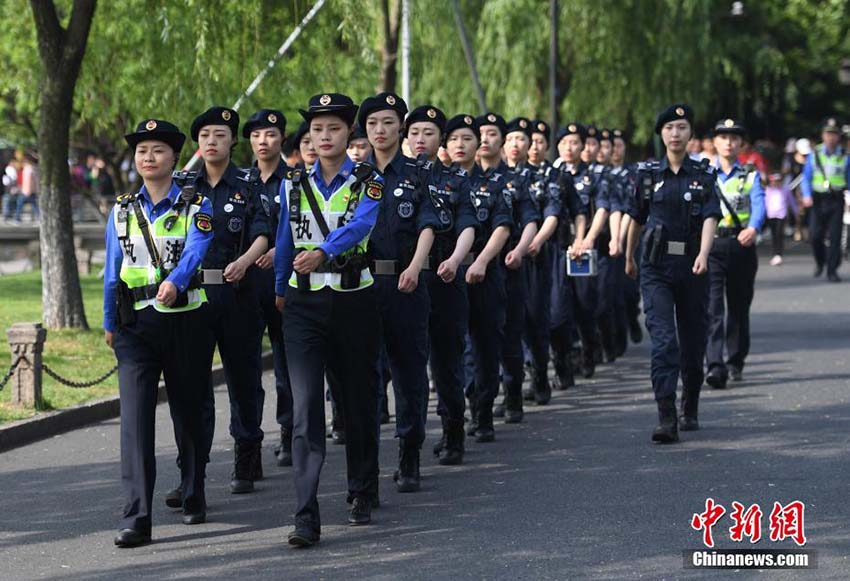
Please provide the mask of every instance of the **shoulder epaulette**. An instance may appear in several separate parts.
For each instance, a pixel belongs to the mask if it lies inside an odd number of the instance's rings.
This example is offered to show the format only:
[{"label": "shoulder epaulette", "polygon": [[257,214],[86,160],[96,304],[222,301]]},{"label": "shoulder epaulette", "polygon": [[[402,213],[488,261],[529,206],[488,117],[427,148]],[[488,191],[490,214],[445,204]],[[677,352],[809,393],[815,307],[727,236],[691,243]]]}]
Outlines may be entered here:
[{"label": "shoulder epaulette", "polygon": [[204,197],[202,194],[197,194],[194,198],[191,203],[195,205],[200,205],[203,203]]},{"label": "shoulder epaulette", "polygon": [[643,162],[637,162],[637,171],[641,172],[656,171],[660,169],[660,162],[656,161],[647,161]]},{"label": "shoulder epaulette", "polygon": [[134,195],[133,194],[125,193],[126,194],[121,194],[116,197],[116,202],[121,203],[128,203],[132,201],[134,197]]}]

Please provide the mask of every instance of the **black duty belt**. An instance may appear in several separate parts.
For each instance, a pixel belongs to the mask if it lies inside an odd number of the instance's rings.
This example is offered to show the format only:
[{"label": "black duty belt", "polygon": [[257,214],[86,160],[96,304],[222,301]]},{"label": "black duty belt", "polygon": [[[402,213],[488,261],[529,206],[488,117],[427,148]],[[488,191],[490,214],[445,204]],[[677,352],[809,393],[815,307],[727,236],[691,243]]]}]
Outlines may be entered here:
[{"label": "black duty belt", "polygon": [[[154,299],[158,294],[161,283],[156,283],[130,289],[129,289],[134,301],[135,302]],[[199,288],[202,283],[201,278],[202,270],[197,275],[192,278],[186,290],[187,291]]]},{"label": "black duty belt", "polygon": [[738,228],[732,227],[719,227],[715,235],[716,238],[736,238],[740,232],[743,230]]},{"label": "black duty belt", "polygon": [[[373,275],[397,275],[407,268],[400,260],[371,260],[370,269]],[[431,270],[432,268],[430,257],[426,257],[422,270]]]}]

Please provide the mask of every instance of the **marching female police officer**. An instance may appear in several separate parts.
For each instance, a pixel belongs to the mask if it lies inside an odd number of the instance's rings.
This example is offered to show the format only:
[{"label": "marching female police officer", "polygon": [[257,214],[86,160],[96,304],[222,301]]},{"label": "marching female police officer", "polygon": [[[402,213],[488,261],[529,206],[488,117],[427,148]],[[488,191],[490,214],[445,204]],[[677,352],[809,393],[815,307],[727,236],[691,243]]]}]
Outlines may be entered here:
[{"label": "marching female police officer", "polygon": [[674,104],[661,113],[656,120],[655,132],[661,136],[667,151],[662,161],[639,164],[634,203],[628,208],[634,220],[630,225],[626,256],[626,271],[633,279],[637,273],[634,252],[643,227],[647,227],[641,260],[641,286],[648,329],[652,340],[651,375],[660,422],[652,434],[652,442],[667,443],[678,441],[678,425],[676,411],[676,389],[680,373],[683,381],[682,408],[682,430],[697,430],[698,397],[703,380],[703,360],[705,348],[708,283],[706,273],[717,221],[721,214],[718,200],[715,171],[706,162],[698,162],[687,156],[686,145],[692,134],[693,111],[688,105]]},{"label": "marching female police officer", "polygon": [[413,492],[420,489],[420,450],[424,441],[428,394],[427,362],[428,358],[428,325],[430,305],[427,286],[420,283],[420,274],[427,261],[439,223],[435,210],[429,198],[429,189],[433,165],[425,155],[416,160],[403,156],[400,145],[403,120],[408,107],[400,96],[390,93],[381,93],[362,101],[358,115],[360,125],[364,127],[374,150],[375,165],[383,175],[386,195],[380,206],[374,232],[370,239],[370,249],[379,300],[383,336],[391,370],[396,406],[396,434],[399,439],[399,464],[395,479],[398,492]]},{"label": "marching female police officer", "polygon": [[118,365],[121,417],[121,467],[125,504],[115,545],[128,548],[151,541],[151,504],[155,479],[154,423],[159,377],[163,373],[181,462],[181,498],[185,524],[204,523],[206,510],[204,480],[213,434],[202,418],[202,407],[212,405],[211,369],[213,341],[207,321],[206,294],[197,281],[198,269],[212,239],[212,206],[207,199],[189,190],[182,191],[171,179],[185,137],[176,126],[166,121],[151,119],[140,123],[135,132],[124,137],[134,152],[135,167],[145,183],[138,193],[120,196],[107,221],[104,284],[104,326],[106,343],[115,350]]},{"label": "marching female police officer", "polygon": [[[750,348],[749,314],[754,294],[754,286],[758,263],[756,248],[756,238],[764,223],[766,216],[764,193],[758,171],[751,166],[743,167],[738,163],[738,155],[745,133],[744,127],[732,119],[723,119],[716,124],[713,141],[718,154],[716,170],[722,216],[709,257],[709,322],[706,355],[706,383],[715,388],[725,388],[729,373],[734,380],[739,380]],[[724,360],[724,346],[728,352],[728,359]]]},{"label": "marching female police officer", "polygon": [[330,383],[346,425],[346,456],[348,480],[348,498],[352,505],[348,521],[355,526],[371,522],[371,507],[378,497],[378,368],[380,325],[376,291],[366,255],[368,242],[376,220],[384,185],[369,164],[355,164],[345,155],[349,136],[358,108],[348,96],[330,93],[312,96],[308,109],[299,111],[309,125],[311,140],[320,155],[317,163],[307,169],[294,169],[281,185],[282,213],[277,235],[275,262],[277,306],[284,312],[283,328],[294,404],[293,461],[297,505],[294,530],[289,536],[289,544],[300,548],[319,542],[321,525],[317,496],[319,479],[326,452],[324,386],[325,370],[336,379]]},{"label": "marching female police officer", "polygon": [[197,141],[205,163],[197,179],[197,190],[211,200],[214,210],[212,222],[214,237],[202,265],[203,284],[210,301],[212,326],[224,368],[230,403],[230,432],[235,441],[234,452],[234,465],[230,488],[233,494],[253,492],[255,480],[262,478],[261,449],[263,434],[260,424],[261,412],[259,407],[262,390],[261,344],[264,322],[257,298],[258,285],[251,272],[255,263],[268,249],[268,218],[257,195],[231,160],[231,152],[236,143],[240,119],[234,110],[223,107],[212,107],[193,120],[191,131],[193,140]]},{"label": "marching female police officer", "polygon": [[[276,419],[280,427],[280,441],[275,450],[278,466],[291,466],[292,412],[292,400],[283,342],[281,314],[275,307],[273,260],[275,253],[274,238],[270,237],[270,248],[255,261],[256,269],[249,270],[249,276],[253,276],[252,283],[257,285],[257,296],[272,348],[276,394]],[[280,184],[286,175],[288,168],[281,158],[281,150],[286,128],[286,119],[282,112],[272,109],[262,109],[255,112],[242,127],[242,136],[249,140],[260,176],[254,183],[262,205],[268,216],[270,233],[276,233],[281,211]],[[261,388],[258,406],[261,417],[264,403],[264,392]]]},{"label": "marching female police officer", "polygon": [[437,412],[441,419],[443,431],[441,439],[433,449],[441,465],[453,465],[462,463],[464,452],[464,359],[465,339],[468,329],[468,301],[463,267],[471,263],[471,249],[478,223],[469,193],[470,186],[467,172],[455,164],[447,168],[437,157],[447,119],[440,109],[430,105],[424,105],[412,110],[405,120],[404,134],[413,155],[425,155],[432,164],[430,199],[435,208],[439,221],[429,259],[431,268],[424,273],[431,305],[429,322],[430,366],[438,398]]}]

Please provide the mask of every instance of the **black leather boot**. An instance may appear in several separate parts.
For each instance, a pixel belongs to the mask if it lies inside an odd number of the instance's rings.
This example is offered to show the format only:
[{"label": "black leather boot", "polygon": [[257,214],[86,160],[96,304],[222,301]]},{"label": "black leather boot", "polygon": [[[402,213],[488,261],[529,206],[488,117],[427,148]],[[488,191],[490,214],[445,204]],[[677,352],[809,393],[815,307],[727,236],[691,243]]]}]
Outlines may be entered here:
[{"label": "black leather boot", "polygon": [[439,465],[458,465],[463,463],[465,434],[463,420],[445,419],[445,425],[446,443],[439,455]]},{"label": "black leather boot", "polygon": [[258,443],[242,442],[236,441],[234,448],[234,466],[230,485],[231,493],[236,494],[250,493],[254,491],[254,478],[256,474],[255,464],[257,456],[256,448],[260,447]]},{"label": "black leather boot", "polygon": [[699,388],[695,389],[689,389],[685,388],[682,395],[681,410],[681,414],[679,418],[679,429],[682,431],[695,431],[699,429],[698,416],[698,405],[700,392]]},{"label": "black leather boot", "polygon": [[495,439],[495,431],[493,425],[493,417],[491,408],[478,410],[478,425],[475,434],[475,441],[479,443],[484,443],[493,442]]},{"label": "black leather boot", "polygon": [[534,373],[532,375],[532,382],[534,393],[534,400],[537,405],[546,405],[551,399],[551,388],[548,377],[545,373],[541,375]]},{"label": "black leather boot", "polygon": [[291,429],[282,428],[280,434],[280,446],[276,454],[278,466],[283,467],[292,466],[292,433]]},{"label": "black leather boot", "polygon": [[659,423],[654,430],[652,436],[652,441],[656,443],[673,443],[679,441],[675,402],[675,397],[657,401],[658,407]]},{"label": "black leather boot", "polygon": [[399,467],[394,478],[396,482],[398,492],[403,493],[419,491],[421,486],[420,467],[420,450],[418,444],[405,439],[399,439]]},{"label": "black leather boot", "polygon": [[433,452],[435,456],[439,456],[441,452],[442,452],[446,445],[448,427],[447,429],[448,418],[445,416],[440,416],[442,427],[442,434],[440,440],[434,444],[433,448]]},{"label": "black leather boot", "polygon": [[468,401],[468,408],[470,412],[470,421],[466,429],[466,434],[470,436],[474,436],[478,426],[477,407],[474,394]]}]

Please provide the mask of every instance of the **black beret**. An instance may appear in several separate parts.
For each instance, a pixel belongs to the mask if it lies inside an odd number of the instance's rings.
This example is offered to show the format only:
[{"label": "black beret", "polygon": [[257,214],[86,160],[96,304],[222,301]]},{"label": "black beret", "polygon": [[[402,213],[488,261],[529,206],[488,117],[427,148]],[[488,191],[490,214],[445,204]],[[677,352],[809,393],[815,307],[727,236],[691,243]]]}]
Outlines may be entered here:
[{"label": "black beret", "polygon": [[557,135],[556,141],[559,142],[565,137],[569,135],[578,135],[582,142],[586,139],[587,134],[587,130],[585,126],[577,122],[573,122],[560,129]]},{"label": "black beret", "polygon": [[594,124],[588,124],[585,128],[585,139],[590,138],[599,139],[599,132]]},{"label": "black beret", "polygon": [[282,112],[278,110],[266,109],[261,109],[251,115],[244,125],[242,131],[243,138],[249,138],[251,132],[258,129],[276,127],[280,130],[281,134],[285,134],[286,124],[286,119]]},{"label": "black beret", "polygon": [[373,113],[385,110],[391,110],[397,113],[400,122],[403,122],[404,118],[408,111],[407,105],[401,97],[393,93],[387,92],[383,92],[371,97],[367,98],[361,103],[358,116],[358,122],[362,127],[366,128],[366,120],[369,115]]},{"label": "black beret", "polygon": [[448,119],[448,120],[445,126],[444,137],[443,139],[444,145],[449,135],[456,130],[464,128],[469,129],[473,132],[476,138],[480,141],[479,128],[475,118],[467,114],[460,114]]},{"label": "black beret", "polygon": [[832,117],[829,117],[823,120],[822,127],[822,131],[836,133],[841,133],[841,128],[836,118]]},{"label": "black beret", "polygon": [[186,138],[185,134],[182,133],[177,126],[167,121],[155,119],[149,119],[138,124],[135,132],[125,135],[125,139],[128,145],[134,149],[138,143],[148,140],[157,140],[167,143],[177,154],[181,150]]},{"label": "black beret", "polygon": [[622,139],[625,143],[626,139],[625,133],[623,130],[619,129],[613,129],[611,130],[612,138],[612,142],[614,138],[615,139]]},{"label": "black beret", "polygon": [[691,126],[693,125],[694,112],[690,106],[686,104],[674,104],[671,105],[659,114],[656,120],[655,127],[655,133],[660,135],[662,127],[669,122],[683,119],[688,121]]},{"label": "black beret", "polygon": [[202,128],[209,125],[227,125],[230,129],[235,140],[237,136],[240,122],[238,113],[234,110],[226,107],[217,106],[213,106],[197,117],[194,120],[191,126],[191,136],[193,140],[197,142],[199,133]]},{"label": "black beret", "polygon": [[599,141],[607,141],[613,143],[613,138],[611,130],[602,128],[599,132],[598,137]]},{"label": "black beret", "polygon": [[522,117],[515,117],[508,122],[506,128],[506,134],[513,132],[521,132],[525,134],[530,138],[533,132],[532,122],[528,118]]},{"label": "black beret", "polygon": [[410,126],[414,123],[421,122],[429,122],[435,124],[442,134],[445,130],[446,124],[446,117],[443,111],[436,107],[429,105],[423,105],[416,108],[409,113],[404,123],[404,128],[403,132],[406,138]]},{"label": "black beret", "polygon": [[541,120],[533,120],[532,123],[532,133],[536,133],[544,135],[548,141],[551,137],[551,128],[545,121]]},{"label": "black beret", "polygon": [[718,121],[714,128],[714,135],[727,134],[733,134],[743,136],[746,134],[746,130],[744,126],[732,118],[726,118]]},{"label": "black beret", "polygon": [[489,112],[474,119],[480,131],[481,128],[488,125],[494,125],[498,127],[503,137],[505,137],[507,133],[507,124],[504,118],[498,114]]},{"label": "black beret", "polygon": [[298,149],[301,141],[305,135],[309,133],[309,124],[307,121],[303,121],[299,126],[297,130],[290,138],[294,149]]},{"label": "black beret", "polygon": [[299,112],[307,124],[309,130],[309,122],[316,117],[325,114],[331,114],[339,117],[350,126],[354,123],[358,108],[351,98],[342,94],[332,93],[316,94],[310,98],[307,110],[299,109]]},{"label": "black beret", "polygon": [[356,139],[367,139],[367,135],[365,131],[359,123],[355,123],[352,128],[352,132],[349,138],[349,141]]}]

